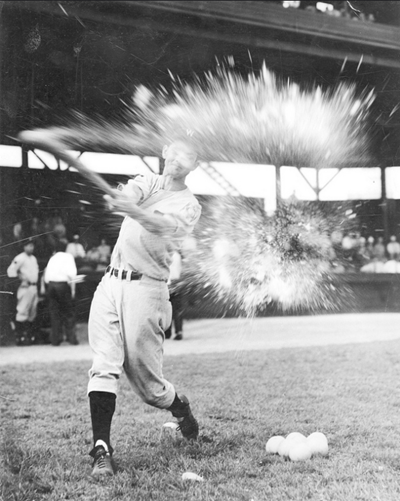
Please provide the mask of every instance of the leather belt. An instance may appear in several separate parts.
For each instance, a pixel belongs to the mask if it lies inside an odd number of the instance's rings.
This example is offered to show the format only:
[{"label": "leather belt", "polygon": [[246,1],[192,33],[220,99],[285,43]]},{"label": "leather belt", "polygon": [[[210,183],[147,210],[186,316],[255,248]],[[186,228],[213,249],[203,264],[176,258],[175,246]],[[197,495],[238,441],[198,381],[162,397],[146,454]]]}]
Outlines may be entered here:
[{"label": "leather belt", "polygon": [[105,274],[109,273],[114,276],[123,280],[133,281],[134,280],[139,280],[142,278],[143,274],[133,270],[125,270],[114,268],[110,266],[109,265],[106,269]]}]

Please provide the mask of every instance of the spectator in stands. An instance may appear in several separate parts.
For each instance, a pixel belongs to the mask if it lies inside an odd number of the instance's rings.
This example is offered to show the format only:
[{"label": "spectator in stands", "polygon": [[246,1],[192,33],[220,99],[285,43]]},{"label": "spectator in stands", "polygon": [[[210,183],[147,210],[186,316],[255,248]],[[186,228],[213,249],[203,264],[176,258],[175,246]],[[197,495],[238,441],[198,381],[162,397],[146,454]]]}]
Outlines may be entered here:
[{"label": "spectator in stands", "polygon": [[83,246],[80,242],[80,239],[79,234],[74,234],[73,237],[73,241],[69,243],[68,244],[66,248],[66,252],[70,254],[74,257],[76,264],[78,268],[82,265],[86,254],[85,250]]},{"label": "spectator in stands", "polygon": [[358,244],[356,247],[356,251],[354,257],[354,263],[357,270],[360,270],[360,268],[369,262],[369,258],[366,249],[366,241],[365,237],[363,237],[358,233],[357,232],[358,240]]},{"label": "spectator in stands", "polygon": [[19,222],[15,224],[14,223],[13,230],[12,239],[13,247],[13,248],[17,248],[21,249],[21,243],[25,236],[23,230],[22,224]]},{"label": "spectator in stands", "polygon": [[39,264],[39,268],[42,269],[47,261],[47,259],[44,260],[43,257],[46,253],[46,238],[44,234],[45,233],[44,229],[41,224],[39,218],[35,216],[32,218],[29,230],[29,236],[33,239],[35,246],[35,255],[37,259]]},{"label": "spectator in stands", "polygon": [[368,260],[370,261],[373,259],[374,255],[374,237],[370,236],[369,236],[366,243],[365,253]]},{"label": "spectator in stands", "polygon": [[87,251],[86,256],[84,260],[84,264],[80,264],[80,273],[89,273],[95,271],[104,271],[106,268],[106,266],[100,264],[100,253],[97,246],[94,246]]},{"label": "spectator in stands", "polygon": [[99,253],[99,263],[106,266],[109,264],[110,260],[111,252],[111,248],[109,244],[108,246],[106,239],[102,238],[100,244],[97,249]]},{"label": "spectator in stands", "polygon": [[40,258],[44,259],[44,264],[46,264],[52,255],[56,246],[58,241],[63,241],[66,245],[68,242],[66,235],[66,228],[62,221],[61,217],[58,216],[54,217],[50,217],[46,219],[44,224],[44,228],[46,235],[46,241],[43,247]]},{"label": "spectator in stands", "polygon": [[377,243],[373,244],[373,239],[369,236],[367,244],[367,252],[371,252],[371,258],[370,262],[361,267],[360,271],[370,273],[385,273],[386,251],[383,237],[378,237]]},{"label": "spectator in stands", "polygon": [[350,2],[328,1],[325,2],[309,1],[302,0],[301,2],[289,1],[282,2],[284,7],[300,8],[312,13],[323,13],[335,17],[340,17],[357,21],[364,21],[375,22],[375,17],[373,13],[369,13],[363,12],[353,7]]},{"label": "spectator in stands", "polygon": [[85,263],[95,271],[104,271],[109,263],[111,254],[111,247],[107,244],[105,239],[103,238],[99,246],[95,246],[88,250],[86,254]]},{"label": "spectator in stands", "polygon": [[389,258],[389,260],[397,260],[400,256],[400,243],[398,242],[397,241],[396,236],[392,235],[390,238],[390,242],[387,245],[387,250]]},{"label": "spectator in stands", "polygon": [[57,240],[62,242],[66,244],[67,246],[68,242],[66,235],[67,231],[65,226],[61,220],[59,220],[54,226],[53,232]]},{"label": "spectator in stands", "polygon": [[39,235],[41,233],[39,219],[38,217],[33,217],[31,222],[30,229],[30,235],[33,236]]},{"label": "spectator in stands", "polygon": [[343,236],[342,245],[344,263],[346,267],[353,268],[355,264],[354,260],[357,250],[358,242],[355,233],[351,232]]},{"label": "spectator in stands", "polygon": [[70,344],[77,345],[78,341],[76,337],[75,326],[74,300],[75,296],[75,281],[77,274],[77,269],[74,258],[71,254],[66,252],[66,242],[58,241],[53,255],[50,259],[44,273],[44,281],[46,288],[51,324],[51,345],[58,346],[63,340],[63,327],[64,327],[67,340]]},{"label": "spectator in stands", "polygon": [[374,245],[373,250],[373,259],[376,261],[385,262],[386,260],[386,251],[383,237],[379,236],[381,237],[378,237],[377,241]]}]

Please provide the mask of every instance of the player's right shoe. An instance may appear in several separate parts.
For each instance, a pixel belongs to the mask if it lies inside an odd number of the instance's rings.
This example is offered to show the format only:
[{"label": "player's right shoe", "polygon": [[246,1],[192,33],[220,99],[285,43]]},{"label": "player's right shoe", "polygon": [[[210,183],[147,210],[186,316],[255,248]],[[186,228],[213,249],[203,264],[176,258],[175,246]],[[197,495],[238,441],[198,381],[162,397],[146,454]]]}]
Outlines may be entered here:
[{"label": "player's right shoe", "polygon": [[178,422],[178,426],[177,430],[181,432],[184,438],[191,440],[196,440],[198,436],[199,432],[199,426],[197,421],[194,417],[191,410],[187,397],[182,394],[179,398],[183,405],[178,409],[172,411],[172,415],[176,418]]},{"label": "player's right shoe", "polygon": [[94,479],[99,480],[114,475],[114,471],[111,454],[102,446],[97,446],[90,454],[94,458],[91,475]]}]

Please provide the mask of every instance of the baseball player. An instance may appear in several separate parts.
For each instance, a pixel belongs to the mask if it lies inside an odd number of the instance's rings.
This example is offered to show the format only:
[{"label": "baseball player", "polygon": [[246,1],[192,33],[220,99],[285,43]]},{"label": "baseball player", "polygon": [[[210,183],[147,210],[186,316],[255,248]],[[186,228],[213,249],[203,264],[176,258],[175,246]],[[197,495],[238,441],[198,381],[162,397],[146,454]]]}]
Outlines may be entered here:
[{"label": "baseball player", "polygon": [[122,191],[115,190],[115,196],[104,195],[112,211],[125,215],[109,266],[94,295],[89,318],[89,339],[94,355],[88,387],[93,433],[94,447],[90,454],[94,459],[92,476],[96,478],[113,474],[112,454],[113,450],[110,444],[110,431],[120,373],[124,370],[132,387],[145,402],[157,408],[170,410],[179,422],[180,431],[186,439],[196,439],[198,435],[198,424],[191,411],[188,400],[185,396],[178,396],[172,384],[162,376],[162,363],[164,332],[171,325],[172,311],[168,289],[169,268],[174,250],[178,249],[187,235],[191,232],[201,213],[200,205],[185,184],[186,176],[197,167],[197,156],[188,139],[173,142],[162,150],[166,165],[162,176],[152,174],[129,181]]},{"label": "baseball player", "polygon": [[24,245],[24,251],[15,257],[7,270],[7,276],[11,278],[18,278],[20,282],[17,292],[17,302],[15,322],[16,344],[19,346],[32,344],[35,340],[35,334],[33,328],[33,322],[36,318],[38,301],[38,286],[39,268],[37,260],[33,254],[34,250],[34,243],[28,240]]},{"label": "baseball player", "polygon": [[[93,352],[93,362],[89,374],[88,391],[93,434],[93,448],[89,453],[93,457],[92,476],[97,479],[114,474],[110,438],[111,424],[116,405],[116,399],[120,374],[124,371],[134,391],[149,405],[171,411],[183,436],[188,439],[197,439],[199,429],[198,424],[192,413],[188,400],[184,395],[178,396],[172,383],[165,379],[162,371],[164,332],[171,324],[172,312],[168,289],[169,268],[174,250],[179,248],[200,217],[201,206],[185,184],[186,176],[198,166],[197,154],[188,135],[163,148],[164,170],[162,175],[135,176],[121,189],[113,190],[98,180],[108,194],[104,196],[111,211],[124,216],[118,239],[111,256],[111,261],[93,297],[88,324],[90,345]],[[81,161],[68,156],[66,148],[46,131],[24,131],[18,135],[22,141],[38,145],[59,156],[87,175],[87,168]]]}]

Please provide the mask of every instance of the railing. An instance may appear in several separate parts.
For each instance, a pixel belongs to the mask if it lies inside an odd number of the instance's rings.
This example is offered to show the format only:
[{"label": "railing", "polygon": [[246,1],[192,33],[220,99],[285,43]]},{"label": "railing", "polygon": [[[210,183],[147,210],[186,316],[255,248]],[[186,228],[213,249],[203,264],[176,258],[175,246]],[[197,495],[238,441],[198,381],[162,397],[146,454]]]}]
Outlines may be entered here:
[{"label": "railing", "polygon": [[348,42],[398,51],[400,50],[400,33],[397,27],[375,23],[351,21],[351,19],[339,18],[297,9],[285,9],[280,5],[271,2],[253,1],[234,2],[230,1],[183,1],[147,0],[145,1],[125,2],[117,1],[113,3],[122,4],[133,4],[137,7],[144,6],[148,8],[191,15],[199,17],[216,19],[269,28],[322,38]]}]

